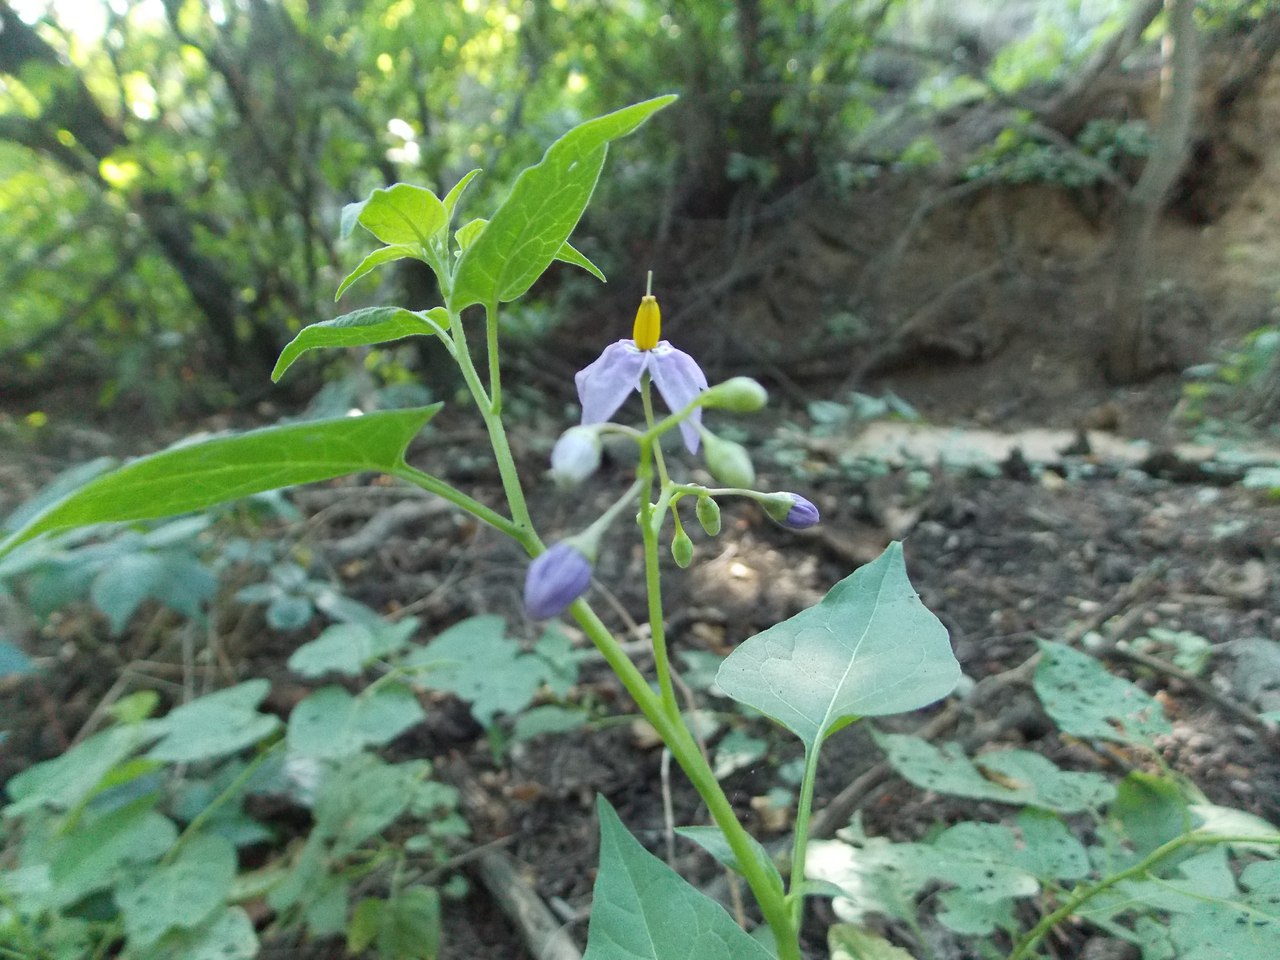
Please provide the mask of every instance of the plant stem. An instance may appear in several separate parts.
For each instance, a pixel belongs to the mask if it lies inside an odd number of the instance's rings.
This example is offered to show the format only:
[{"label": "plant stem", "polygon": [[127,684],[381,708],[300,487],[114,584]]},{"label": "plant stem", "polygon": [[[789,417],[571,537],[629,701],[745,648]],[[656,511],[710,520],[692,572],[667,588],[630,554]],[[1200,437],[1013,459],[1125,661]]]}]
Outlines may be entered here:
[{"label": "plant stem", "polygon": [[[642,484],[640,503],[640,524],[642,532],[649,622],[656,674],[661,695],[662,708],[673,721],[679,722],[679,710],[670,673],[670,666],[665,634],[664,614],[661,596],[660,551],[659,538],[662,522],[669,499],[667,492],[670,483],[662,456],[659,437],[646,436],[641,442],[641,460],[637,471]],[[652,430],[654,419],[649,377],[645,374],[641,380],[641,393],[647,426]],[[655,464],[660,482],[660,501],[657,509],[652,501]]]},{"label": "plant stem", "polygon": [[[450,311],[450,328],[453,334],[459,368],[485,423],[507,500],[511,509],[513,528],[507,532],[531,553],[540,546],[532,522],[501,417],[494,410],[494,399],[487,394],[472,361],[461,316]],[[497,314],[495,305],[491,313],[486,306],[487,320],[494,329],[495,347]]]},{"label": "plant stem", "polygon": [[241,791],[263,763],[278,749],[285,744],[285,739],[281,737],[253,758],[237,776],[203,809],[189,823],[162,858],[161,863],[170,863],[189,839],[197,834],[206,822],[224,805],[232,799]]},{"label": "plant stem", "polygon": [[803,917],[804,903],[803,885],[808,836],[815,788],[819,751],[816,743],[811,746],[806,745],[805,762],[795,821],[793,850],[790,869],[788,897],[791,901],[792,919],[798,930]]},{"label": "plant stem", "polygon": [[489,399],[489,410],[494,417],[500,416],[502,409],[502,397],[500,367],[498,314],[498,304],[496,299],[491,303],[485,303],[487,355],[490,382]]},{"label": "plant stem", "polygon": [[618,677],[646,718],[659,734],[706,804],[713,819],[724,835],[761,910],[762,915],[773,931],[780,960],[801,960],[797,926],[793,921],[785,899],[771,883],[772,875],[757,859],[755,849],[692,735],[679,717],[667,714],[658,695],[651,689],[645,678],[627,656],[609,630],[586,601],[579,599],[570,607],[570,611]]},{"label": "plant stem", "polygon": [[1045,916],[1017,942],[1007,960],[1023,960],[1040,940],[1056,925],[1073,914],[1093,897],[1130,878],[1144,874],[1159,862],[1186,846],[1207,846],[1217,844],[1227,844],[1260,843],[1280,847],[1280,839],[1241,836],[1201,835],[1193,832],[1183,834],[1163,844],[1137,863],[1084,889],[1079,888],[1057,909]]},{"label": "plant stem", "polygon": [[404,465],[392,471],[391,475],[437,495],[500,531],[518,540],[520,539],[518,529],[512,521],[442,480],[408,465]]}]

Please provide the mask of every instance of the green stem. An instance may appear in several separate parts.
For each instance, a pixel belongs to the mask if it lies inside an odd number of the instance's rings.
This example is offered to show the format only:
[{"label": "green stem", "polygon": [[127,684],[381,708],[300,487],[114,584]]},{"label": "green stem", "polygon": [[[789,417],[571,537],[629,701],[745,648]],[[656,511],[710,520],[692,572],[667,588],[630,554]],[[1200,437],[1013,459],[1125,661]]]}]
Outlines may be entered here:
[{"label": "green stem", "polygon": [[164,855],[161,862],[166,863],[172,862],[185,844],[191,837],[195,836],[208,820],[224,805],[232,800],[246,785],[262,764],[278,749],[286,742],[283,737],[256,755],[235,778],[198,814],[190,821],[174,843]]},{"label": "green stem", "polygon": [[497,300],[485,305],[487,354],[490,383],[489,397],[490,401],[490,411],[494,417],[500,416],[502,408],[502,399],[499,346],[498,307]]},{"label": "green stem", "polygon": [[713,819],[724,835],[761,910],[775,937],[779,960],[801,960],[797,927],[791,917],[786,900],[771,883],[772,875],[756,858],[755,848],[693,737],[681,719],[667,714],[659,697],[627,656],[609,630],[586,601],[578,600],[569,608],[572,614],[618,677],[645,717],[651,723],[706,804]]},{"label": "green stem", "polygon": [[671,482],[666,469],[660,444],[654,432],[655,424],[655,417],[651,394],[651,386],[648,374],[644,374],[641,379],[641,386],[640,390],[647,428],[646,435],[653,435],[653,440],[651,445],[661,487],[665,489]]},{"label": "green stem", "polygon": [[[494,412],[494,399],[487,394],[471,358],[462,320],[460,315],[450,311],[450,328],[453,334],[459,368],[485,423],[507,500],[512,512],[513,530],[510,535],[529,551],[535,551],[540,544],[535,532],[501,416]],[[496,337],[496,307],[492,314]]]},{"label": "green stem", "polygon": [[519,531],[512,521],[442,480],[408,465],[404,465],[392,471],[391,475],[437,495],[500,531],[518,540],[520,539]]},{"label": "green stem", "polygon": [[805,762],[795,821],[793,850],[790,869],[788,897],[791,901],[792,919],[798,930],[803,919],[804,902],[803,887],[808,835],[815,789],[819,750],[816,744],[806,747]]},{"label": "green stem", "polygon": [[[679,709],[674,690],[666,641],[663,606],[661,597],[660,548],[659,540],[661,527],[669,499],[668,489],[671,484],[662,455],[659,437],[647,437],[641,444],[642,453],[638,473],[643,486],[640,502],[640,524],[642,532],[649,620],[655,667],[663,710],[675,721],[679,720]],[[646,423],[651,432],[655,422],[649,376],[645,374],[641,380],[641,393]],[[660,503],[656,509],[652,501],[655,464],[659,480]]]},{"label": "green stem", "polygon": [[1048,932],[1095,896],[1126,880],[1146,873],[1160,861],[1186,846],[1204,846],[1218,844],[1262,843],[1275,846],[1280,845],[1280,839],[1251,837],[1233,837],[1185,833],[1165,843],[1134,865],[1082,890],[1078,888],[1058,909],[1046,915],[1017,942],[1007,960],[1022,960]]},{"label": "green stem", "polygon": [[674,691],[667,648],[662,600],[658,532],[652,516],[654,508],[645,496],[641,502],[641,524],[643,540],[648,612],[656,675],[658,680],[663,710],[675,721],[679,721],[680,713]]}]

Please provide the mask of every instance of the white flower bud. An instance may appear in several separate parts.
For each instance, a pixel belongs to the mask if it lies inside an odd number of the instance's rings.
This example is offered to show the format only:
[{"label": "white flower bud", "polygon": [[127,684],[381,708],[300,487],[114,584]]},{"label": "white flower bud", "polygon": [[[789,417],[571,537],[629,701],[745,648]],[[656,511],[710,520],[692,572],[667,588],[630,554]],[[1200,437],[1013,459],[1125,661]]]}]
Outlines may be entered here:
[{"label": "white flower bud", "polygon": [[551,475],[558,486],[569,487],[576,486],[595,472],[601,462],[601,444],[597,430],[591,427],[576,426],[565,431],[557,441],[551,453]]}]

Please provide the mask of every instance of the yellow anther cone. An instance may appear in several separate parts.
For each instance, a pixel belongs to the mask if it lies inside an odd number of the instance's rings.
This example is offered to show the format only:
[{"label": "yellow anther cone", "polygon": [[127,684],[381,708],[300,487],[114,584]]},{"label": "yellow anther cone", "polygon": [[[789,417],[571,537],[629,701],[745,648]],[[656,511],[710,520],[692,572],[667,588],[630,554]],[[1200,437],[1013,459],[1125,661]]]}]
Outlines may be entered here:
[{"label": "yellow anther cone", "polygon": [[660,340],[661,326],[660,308],[655,297],[651,295],[645,295],[638,309],[633,328],[633,340],[637,348],[641,350],[652,350]]}]

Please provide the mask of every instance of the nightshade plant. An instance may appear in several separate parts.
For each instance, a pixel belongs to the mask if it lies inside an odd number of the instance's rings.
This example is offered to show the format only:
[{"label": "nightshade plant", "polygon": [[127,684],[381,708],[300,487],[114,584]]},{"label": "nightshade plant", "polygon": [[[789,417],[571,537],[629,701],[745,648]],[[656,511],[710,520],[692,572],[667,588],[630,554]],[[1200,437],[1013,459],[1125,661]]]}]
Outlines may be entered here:
[{"label": "nightshade plant", "polygon": [[[361,277],[387,262],[413,257],[426,263],[436,275],[444,303],[424,311],[374,306],[308,326],[283,350],[272,376],[277,379],[307,350],[387,342],[415,335],[435,337],[457,363],[492,445],[507,502],[503,512],[406,463],[404,450],[440,405],[280,426],[178,446],[99,476],[32,517],[0,545],[4,553],[40,534],[93,523],[131,521],[188,512],[270,489],[374,469],[435,493],[518,542],[533,557],[525,587],[529,614],[540,619],[567,611],[590,637],[705,801],[716,826],[689,830],[689,836],[746,878],[781,960],[800,960],[799,932],[806,890],[803,867],[819,745],[828,735],[860,717],[915,709],[948,694],[960,675],[943,626],[920,603],[907,580],[899,545],[836,586],[820,604],[746,642],[723,664],[718,683],[726,693],[774,718],[801,738],[807,752],[789,884],[740,823],[678,707],[666,642],[659,570],[660,545],[670,519],[674,559],[687,566],[693,549],[678,510],[688,501],[708,534],[719,532],[718,497],[755,498],[776,521],[798,529],[818,522],[816,507],[798,494],[756,492],[750,458],[740,445],[714,435],[702,422],[703,410],[755,411],[766,399],[756,382],[740,378],[711,387],[694,359],[661,339],[659,306],[650,290],[641,301],[631,339],[613,343],[576,378],[584,417],[557,445],[553,471],[561,482],[580,482],[593,472],[602,433],[629,435],[640,449],[636,479],[589,528],[547,549],[531,517],[504,426],[500,305],[520,297],[556,259],[601,274],[568,240],[602,171],[609,143],[629,133],[675,99],[667,95],[582,123],[555,142],[539,163],[524,171],[494,215],[451,228],[457,206],[475,170],[441,198],[426,188],[399,183],[343,210],[341,230],[347,236],[359,225],[381,242],[339,286],[339,296]],[[726,912],[641,849],[601,798],[602,857],[587,955],[593,960],[646,955],[656,959],[770,956],[769,950],[735,924]],[[585,599],[592,565],[607,529],[623,516],[636,517],[643,542],[656,691]],[[724,486],[713,488],[674,479],[659,441],[673,429]],[[628,396],[639,391],[645,420],[638,428],[611,421]],[[472,359],[472,328],[483,331],[485,375]],[[670,413],[656,416],[650,389],[656,387]]]}]

